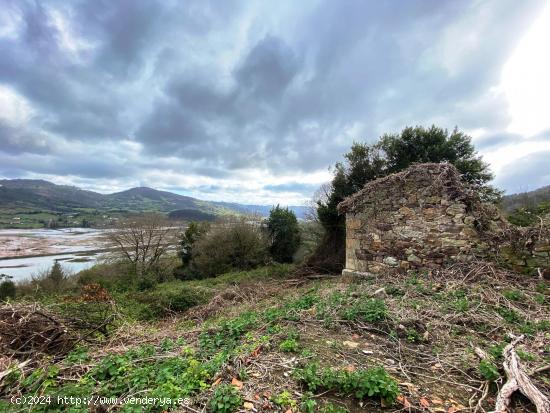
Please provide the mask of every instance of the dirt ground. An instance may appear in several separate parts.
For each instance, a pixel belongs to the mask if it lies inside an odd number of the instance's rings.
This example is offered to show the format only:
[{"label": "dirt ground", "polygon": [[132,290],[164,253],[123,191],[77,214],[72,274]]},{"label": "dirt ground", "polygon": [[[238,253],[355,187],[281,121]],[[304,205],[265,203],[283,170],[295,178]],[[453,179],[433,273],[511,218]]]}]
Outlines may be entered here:
[{"label": "dirt ground", "polygon": [[19,231],[13,230],[0,230],[0,258],[43,255],[61,253],[71,251],[79,251],[102,248],[104,243],[99,232],[87,233],[76,232],[69,233],[69,232],[38,230]]}]

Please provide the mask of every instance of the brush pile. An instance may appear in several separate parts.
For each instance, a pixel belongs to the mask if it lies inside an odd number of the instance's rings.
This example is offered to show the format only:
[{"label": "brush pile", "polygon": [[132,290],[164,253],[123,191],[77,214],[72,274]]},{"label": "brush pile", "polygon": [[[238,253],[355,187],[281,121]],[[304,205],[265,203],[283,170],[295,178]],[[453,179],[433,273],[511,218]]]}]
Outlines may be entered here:
[{"label": "brush pile", "polygon": [[79,339],[78,335],[57,316],[38,306],[39,305],[5,305],[0,308],[0,353],[9,354],[19,358],[25,358],[37,353],[52,355],[66,354],[72,348]]},{"label": "brush pile", "polygon": [[0,307],[0,355],[24,359],[34,358],[39,355],[48,355],[58,357],[62,357],[72,350],[77,343],[90,340],[98,332],[104,332],[106,328],[113,320],[113,316],[108,316],[98,322],[70,317],[65,317],[37,304],[7,304]]}]

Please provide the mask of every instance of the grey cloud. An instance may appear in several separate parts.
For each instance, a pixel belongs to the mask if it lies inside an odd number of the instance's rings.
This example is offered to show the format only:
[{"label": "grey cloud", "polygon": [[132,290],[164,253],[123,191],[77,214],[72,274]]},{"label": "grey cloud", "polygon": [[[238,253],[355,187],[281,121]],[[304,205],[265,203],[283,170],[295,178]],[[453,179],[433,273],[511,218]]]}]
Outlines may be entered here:
[{"label": "grey cloud", "polygon": [[501,132],[496,134],[492,134],[488,136],[485,136],[475,141],[476,148],[480,150],[486,150],[515,143],[523,139],[523,136],[518,134],[503,132]]},{"label": "grey cloud", "polygon": [[[121,162],[111,156],[102,157],[96,156],[83,162],[79,156],[49,155],[29,154],[21,153],[15,156],[0,150],[0,163],[4,171],[15,170],[56,176],[72,175],[98,179],[114,177],[128,177],[137,172],[136,166]],[[33,168],[28,168],[30,164]]]},{"label": "grey cloud", "polygon": [[270,100],[278,96],[283,93],[297,73],[299,66],[298,60],[292,49],[279,38],[269,35],[262,39],[251,49],[243,63],[236,70],[234,75],[240,86],[247,89],[256,97]]},{"label": "grey cloud", "polygon": [[33,131],[29,130],[24,127],[11,125],[7,122],[0,119],[0,151],[13,155],[16,155],[24,153],[40,153],[42,154],[50,152],[51,148],[51,144],[41,131]]},{"label": "grey cloud", "polygon": [[507,193],[512,193],[523,192],[533,190],[546,185],[550,184],[550,151],[547,150],[531,154],[518,160],[511,164],[505,166],[501,175],[497,177],[496,184],[501,188],[505,189]]},{"label": "grey cloud", "polygon": [[[47,1],[7,1],[3,13],[20,13],[23,22],[17,37],[0,37],[0,84],[8,85],[30,102],[37,114],[24,130],[1,132],[1,151],[11,154],[52,150],[56,139],[81,145],[112,145],[128,136],[144,146],[139,159],[133,161],[141,167],[158,167],[183,174],[197,174],[222,180],[239,170],[255,169],[271,175],[310,172],[324,169],[338,160],[354,140],[372,141],[385,132],[394,132],[409,124],[430,124],[467,129],[483,128],[489,131],[488,137],[477,142],[480,149],[490,150],[526,137],[498,133],[508,122],[506,98],[490,91],[500,80],[501,67],[544,3],[540,0],[516,1],[407,1],[396,7],[395,2],[335,1],[328,0],[280,3],[200,0],[184,2],[109,0],[70,2],[51,0]],[[117,169],[97,160],[95,152],[83,152],[79,161],[81,168],[67,160],[66,173],[89,177],[123,177],[140,173],[125,165]],[[74,53],[63,48],[63,34],[51,18],[53,9],[62,14],[73,34],[90,46]],[[27,159],[27,170],[38,173],[64,173],[51,162],[47,168]],[[288,190],[304,193],[311,189],[297,181],[295,189],[273,186],[265,189],[275,193]],[[23,159],[12,168],[25,168]],[[164,161],[170,156],[178,161]]]}]

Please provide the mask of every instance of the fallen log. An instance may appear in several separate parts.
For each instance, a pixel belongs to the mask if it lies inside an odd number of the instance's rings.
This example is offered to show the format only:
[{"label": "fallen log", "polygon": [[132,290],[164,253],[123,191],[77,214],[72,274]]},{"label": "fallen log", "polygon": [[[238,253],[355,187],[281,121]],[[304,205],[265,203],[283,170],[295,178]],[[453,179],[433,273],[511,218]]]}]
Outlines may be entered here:
[{"label": "fallen log", "polygon": [[535,405],[538,413],[550,413],[550,401],[532,382],[527,374],[523,370],[518,356],[515,350],[515,346],[524,339],[523,334],[515,339],[503,349],[503,356],[504,360],[503,365],[507,377],[507,381],[503,386],[497,396],[495,409],[492,413],[511,413],[511,400],[514,393],[518,390]]}]

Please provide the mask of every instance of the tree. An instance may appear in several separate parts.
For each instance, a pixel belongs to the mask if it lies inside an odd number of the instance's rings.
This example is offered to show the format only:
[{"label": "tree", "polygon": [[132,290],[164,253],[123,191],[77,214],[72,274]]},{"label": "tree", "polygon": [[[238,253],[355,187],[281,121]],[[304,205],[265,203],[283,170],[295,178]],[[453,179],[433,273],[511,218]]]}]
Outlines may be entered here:
[{"label": "tree", "polygon": [[54,287],[60,287],[66,277],[66,275],[59,262],[59,261],[56,260],[53,265],[47,277],[48,280],[51,281]]},{"label": "tree", "polygon": [[311,258],[309,264],[330,271],[338,271],[343,267],[345,250],[345,217],[338,214],[337,205],[345,198],[363,188],[366,183],[376,179],[405,169],[413,163],[434,162],[450,162],[462,173],[463,179],[473,185],[483,199],[495,202],[499,200],[501,193],[487,183],[493,178],[489,167],[476,152],[469,136],[455,128],[452,132],[435,126],[428,128],[417,126],[405,128],[400,134],[385,134],[374,144],[354,143],[348,153],[344,155],[344,161],[335,165],[333,178],[328,193],[317,201],[317,216],[325,230],[325,236],[317,251]]},{"label": "tree", "polygon": [[210,225],[206,222],[198,222],[192,221],[181,236],[180,243],[179,257],[180,256],[182,263],[184,267],[188,266],[191,260],[193,250],[193,246],[198,239],[208,232]]},{"label": "tree", "polygon": [[15,298],[16,294],[16,287],[15,283],[11,280],[11,276],[4,274],[0,274],[0,302],[7,301],[8,298]]},{"label": "tree", "polygon": [[300,243],[300,230],[296,216],[293,211],[286,208],[282,208],[278,205],[271,209],[267,225],[270,238],[270,251],[271,255],[275,261],[287,263],[292,261],[295,253],[299,247]]},{"label": "tree", "polygon": [[107,233],[107,237],[119,257],[131,265],[135,274],[141,276],[153,272],[158,272],[160,260],[175,243],[175,230],[169,224],[164,216],[157,214],[146,214],[140,216],[130,217],[127,221],[119,223],[117,227]]}]

